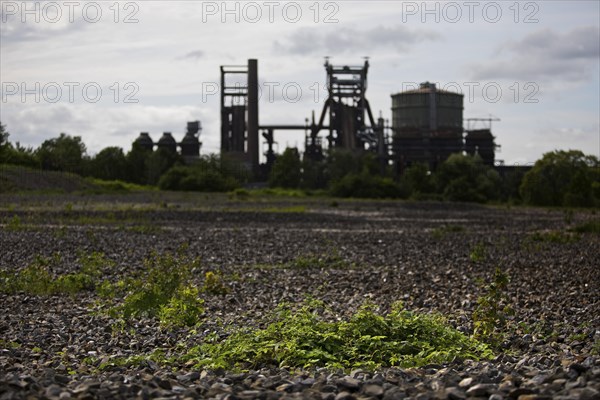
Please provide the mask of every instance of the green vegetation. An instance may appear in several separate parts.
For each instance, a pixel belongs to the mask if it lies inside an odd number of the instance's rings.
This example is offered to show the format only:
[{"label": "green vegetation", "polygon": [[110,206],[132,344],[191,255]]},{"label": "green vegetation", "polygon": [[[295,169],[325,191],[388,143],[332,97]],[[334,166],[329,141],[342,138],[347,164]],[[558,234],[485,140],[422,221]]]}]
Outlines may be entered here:
[{"label": "green vegetation", "polygon": [[546,153],[524,177],[519,190],[525,203],[533,205],[549,206],[586,207],[597,205],[600,200],[600,163],[596,157],[584,154],[580,151],[569,150],[571,151],[557,151]]},{"label": "green vegetation", "polygon": [[282,155],[279,156],[275,161],[269,177],[269,185],[272,187],[277,187],[291,189],[300,187],[302,176],[301,169],[302,165],[299,152],[296,148],[286,148]]},{"label": "green vegetation", "polygon": [[191,326],[199,322],[201,316],[204,312],[203,300],[199,298],[199,289],[190,283],[191,279],[191,271],[199,266],[199,259],[188,259],[180,253],[176,255],[169,254],[161,255],[154,253],[144,262],[145,274],[138,278],[133,278],[113,284],[104,283],[100,294],[106,298],[117,298],[124,295],[122,304],[113,305],[109,307],[108,312],[113,316],[125,320],[142,317],[158,317],[163,326]]},{"label": "green vegetation", "polygon": [[35,261],[26,267],[16,272],[0,271],[0,291],[4,293],[13,293],[22,292],[34,295],[47,295],[68,294],[72,295],[84,291],[90,291],[95,289],[96,285],[102,274],[102,269],[111,265],[111,262],[106,259],[103,254],[99,253],[91,253],[93,254],[80,256],[79,261],[80,267],[79,272],[55,276],[50,271],[61,263],[61,258],[59,254],[55,254],[52,258],[47,258],[38,256]]},{"label": "green vegetation", "polygon": [[379,314],[373,304],[366,304],[348,319],[331,321],[332,312],[320,301],[308,301],[295,311],[286,305],[280,305],[273,314],[268,325],[263,328],[235,328],[226,339],[222,340],[215,336],[210,337],[202,344],[190,350],[185,358],[196,362],[198,367],[238,369],[278,366],[305,368],[313,367],[374,369],[389,366],[416,367],[434,363],[443,363],[461,359],[476,359],[489,358],[493,355],[488,347],[450,327],[441,316],[414,313],[403,309],[401,304],[396,304],[389,314]]},{"label": "green vegetation", "polygon": [[515,313],[509,303],[509,298],[506,292],[509,282],[509,276],[499,268],[496,268],[492,282],[483,287],[484,293],[477,300],[477,307],[472,316],[474,325],[474,338],[485,341],[494,347],[499,347],[504,340],[509,327],[509,318]]},{"label": "green vegetation", "polygon": [[456,201],[477,202],[482,203],[498,198],[499,194],[498,190],[501,181],[499,176],[496,171],[489,167],[485,166],[479,156],[473,156],[458,154],[452,154],[447,160],[443,162],[435,173],[435,177],[438,193],[442,194],[444,199],[452,201]]},{"label": "green vegetation", "polygon": [[160,178],[158,185],[160,189],[165,190],[199,191],[212,192],[226,192],[236,189],[240,183],[228,169],[227,164],[223,162],[219,157],[213,156],[203,156],[197,162],[190,166],[178,165],[174,166],[166,171]]},{"label": "green vegetation", "polygon": [[222,275],[218,272],[209,271],[205,273],[204,287],[203,285],[202,291],[209,294],[218,295],[224,295],[230,292],[230,289],[223,281]]}]

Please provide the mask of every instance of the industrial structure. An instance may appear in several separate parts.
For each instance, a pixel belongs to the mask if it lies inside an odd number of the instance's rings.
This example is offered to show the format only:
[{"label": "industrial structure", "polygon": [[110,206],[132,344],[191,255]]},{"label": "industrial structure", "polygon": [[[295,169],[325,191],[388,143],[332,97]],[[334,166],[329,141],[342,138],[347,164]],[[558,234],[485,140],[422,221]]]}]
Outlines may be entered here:
[{"label": "industrial structure", "polygon": [[[376,151],[383,163],[387,162],[388,154],[384,131],[383,117],[375,121],[366,95],[367,83],[368,61],[359,67],[343,66],[337,67],[325,62],[328,96],[323,106],[318,122],[315,121],[314,112],[309,126],[307,118],[305,124],[291,125],[272,125],[259,123],[258,96],[258,64],[256,59],[249,59],[247,66],[221,66],[221,153],[244,163],[258,176],[264,177],[270,169],[275,159],[273,147],[275,141],[274,130],[300,130],[305,132],[305,157],[312,160],[319,161],[323,159],[324,149],[323,141],[319,134],[322,130],[328,131],[327,140],[327,148],[339,148],[357,151],[367,150]],[[266,142],[266,165],[259,165],[259,131]],[[324,123],[328,115],[328,126]]]},{"label": "industrial structure", "polygon": [[200,131],[202,130],[200,121],[187,122],[187,130],[181,142],[177,143],[171,132],[164,132],[160,139],[155,143],[151,138],[148,132],[141,132],[134,144],[145,150],[153,151],[155,147],[161,149],[161,148],[173,153],[177,153],[177,148],[180,147],[180,154],[187,163],[192,162],[198,159],[200,154],[200,149],[202,144],[199,140]]}]

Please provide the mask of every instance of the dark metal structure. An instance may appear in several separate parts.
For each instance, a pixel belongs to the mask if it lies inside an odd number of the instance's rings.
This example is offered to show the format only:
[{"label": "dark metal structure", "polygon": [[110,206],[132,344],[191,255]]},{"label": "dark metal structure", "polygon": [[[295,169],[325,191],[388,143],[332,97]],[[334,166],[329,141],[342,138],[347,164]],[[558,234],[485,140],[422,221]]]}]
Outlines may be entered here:
[{"label": "dark metal structure", "polygon": [[[367,83],[367,77],[369,66],[369,61],[365,59],[364,66],[333,66],[327,58],[324,65],[327,73],[327,86],[328,96],[324,104],[318,123],[314,124],[314,115],[309,138],[306,145],[308,157],[318,159],[320,155],[319,150],[321,146],[317,136],[321,129],[329,129],[327,140],[329,148],[340,148],[350,150],[369,150],[377,152],[383,163],[387,163],[388,154],[384,131],[384,126],[382,117],[375,122],[369,102],[366,97]],[[329,126],[325,127],[323,123],[328,112],[329,118]]]},{"label": "dark metal structure", "polygon": [[[345,66],[337,67],[325,62],[328,95],[317,123],[313,112],[311,125],[306,119],[304,125],[260,125],[258,109],[258,71],[257,60],[250,59],[247,66],[221,66],[221,153],[237,159],[247,164],[257,177],[266,176],[276,158],[274,147],[275,140],[274,130],[305,130],[305,158],[318,161],[323,158],[323,140],[318,136],[321,130],[329,130],[327,138],[328,148],[340,148],[357,151],[362,150],[376,151],[383,163],[387,163],[388,153],[385,139],[383,119],[375,121],[368,101],[365,95],[367,87],[368,60],[360,67]],[[262,168],[259,164],[259,130],[266,141],[266,163]],[[329,125],[324,124],[327,114],[329,118]]]},{"label": "dark metal structure", "polygon": [[482,158],[484,164],[494,167],[495,163],[495,155],[501,146],[495,144],[495,138],[491,132],[491,126],[493,121],[500,121],[500,119],[490,117],[488,118],[472,118],[466,119],[467,126],[465,130],[466,134],[465,139],[465,152],[472,155],[477,154]]},{"label": "dark metal structure", "polygon": [[[221,154],[226,153],[244,163],[256,174],[259,169],[259,140],[258,133],[259,129],[258,108],[258,69],[257,60],[249,58],[247,66],[221,66]],[[232,79],[232,77],[240,77],[242,81]]]}]

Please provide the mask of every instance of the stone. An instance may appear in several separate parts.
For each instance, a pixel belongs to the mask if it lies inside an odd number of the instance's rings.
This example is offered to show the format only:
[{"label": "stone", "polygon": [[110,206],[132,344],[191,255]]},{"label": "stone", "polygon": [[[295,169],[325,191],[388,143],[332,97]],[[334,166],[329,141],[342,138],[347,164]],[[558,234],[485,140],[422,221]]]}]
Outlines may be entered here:
[{"label": "stone", "polygon": [[336,395],[334,399],[337,400],[354,400],[357,398],[349,392],[345,391],[342,391]]},{"label": "stone", "polygon": [[383,396],[384,392],[384,390],[382,386],[375,384],[367,384],[363,386],[362,393],[367,396],[374,397],[379,397]]},{"label": "stone", "polygon": [[337,386],[352,391],[357,391],[360,387],[360,381],[356,379],[347,376],[344,377],[337,380]]},{"label": "stone", "polygon": [[485,396],[491,394],[491,392],[497,389],[497,385],[495,384],[485,384],[481,383],[483,384],[477,384],[471,387],[466,391],[466,395],[470,397],[474,397]]},{"label": "stone", "polygon": [[466,399],[466,395],[464,391],[457,387],[450,387],[445,389],[445,394],[447,399],[452,400],[462,400]]},{"label": "stone", "polygon": [[469,387],[473,384],[473,380],[474,381],[472,377],[468,377],[463,379],[459,382],[459,387],[461,388],[465,388]]}]

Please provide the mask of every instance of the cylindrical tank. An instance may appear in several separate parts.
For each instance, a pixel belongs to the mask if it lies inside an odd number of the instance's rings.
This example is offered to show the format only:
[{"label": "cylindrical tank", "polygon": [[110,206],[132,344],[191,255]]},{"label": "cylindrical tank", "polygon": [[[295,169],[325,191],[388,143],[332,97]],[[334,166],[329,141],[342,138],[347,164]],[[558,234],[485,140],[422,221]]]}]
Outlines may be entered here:
[{"label": "cylindrical tank", "polygon": [[430,168],[434,169],[452,153],[461,152],[463,148],[463,98],[462,94],[437,89],[434,83],[425,82],[417,89],[406,91],[392,95],[392,115],[393,149],[394,156],[402,169],[416,162],[428,164]]},{"label": "cylindrical tank", "polygon": [[135,141],[134,143],[138,145],[141,148],[147,150],[152,151],[153,149],[154,144],[148,132],[141,132],[139,136]]},{"label": "cylindrical tank", "polygon": [[157,143],[158,149],[163,148],[171,152],[176,153],[177,149],[177,144],[171,133],[172,132],[164,132],[162,136]]},{"label": "cylindrical tank", "polygon": [[420,85],[419,89],[411,90],[392,95],[392,129],[395,134],[411,136],[416,133],[425,134],[431,134],[443,132],[461,134],[463,123],[463,98],[462,94],[437,89],[435,83],[424,82]]}]

